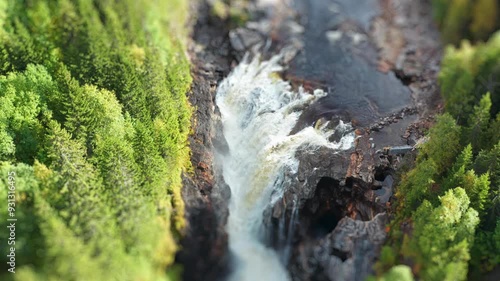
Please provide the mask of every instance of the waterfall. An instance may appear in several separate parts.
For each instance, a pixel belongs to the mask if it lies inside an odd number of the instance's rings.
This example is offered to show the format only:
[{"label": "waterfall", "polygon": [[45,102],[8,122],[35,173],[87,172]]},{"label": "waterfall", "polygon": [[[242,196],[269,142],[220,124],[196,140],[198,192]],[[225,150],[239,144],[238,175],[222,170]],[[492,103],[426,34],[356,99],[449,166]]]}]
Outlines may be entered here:
[{"label": "waterfall", "polygon": [[288,222],[288,228],[286,228],[286,216],[287,212],[283,210],[282,217],[279,221],[278,238],[278,250],[280,254],[281,262],[286,265],[288,263],[291,253],[292,247],[292,241],[293,235],[297,221],[298,211],[299,210],[298,205],[298,199],[296,195],[294,195],[292,206],[291,214],[290,218]]},{"label": "waterfall", "polygon": [[[336,149],[348,149],[352,145],[354,138],[353,133],[346,133],[338,143],[329,142],[327,138],[335,132],[322,128],[308,127],[293,135],[289,133],[295,125],[303,109],[327,94],[317,89],[312,95],[303,90],[293,91],[290,84],[275,74],[283,69],[279,64],[280,57],[276,56],[267,61],[260,61],[258,57],[252,60],[244,59],[220,85],[216,97],[216,103],[220,110],[223,127],[223,133],[228,145],[228,151],[217,155],[216,161],[220,161],[224,178],[231,190],[231,199],[229,205],[229,216],[227,228],[230,249],[235,257],[235,270],[229,279],[236,281],[271,281],[290,280],[287,271],[276,251],[265,246],[260,231],[262,227],[263,212],[268,205],[280,199],[289,180],[296,174],[299,162],[295,157],[295,153],[299,147],[311,149],[321,146],[326,146]],[[341,122],[335,130],[348,130],[350,126]]]}]

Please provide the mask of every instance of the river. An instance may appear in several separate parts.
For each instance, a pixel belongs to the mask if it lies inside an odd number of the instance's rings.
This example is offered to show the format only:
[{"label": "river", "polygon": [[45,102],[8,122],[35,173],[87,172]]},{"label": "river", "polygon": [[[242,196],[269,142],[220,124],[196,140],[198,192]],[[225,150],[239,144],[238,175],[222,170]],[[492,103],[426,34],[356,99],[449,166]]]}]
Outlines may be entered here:
[{"label": "river", "polygon": [[[268,205],[280,199],[288,182],[296,173],[299,162],[294,156],[298,148],[316,149],[322,145],[336,149],[347,149],[352,146],[354,139],[351,126],[342,122],[333,130],[327,130],[325,124],[319,128],[309,126],[294,134],[290,134],[303,110],[327,94],[320,90],[316,90],[312,93],[308,93],[303,90],[293,91],[290,84],[274,73],[283,70],[279,63],[280,56],[276,56],[267,61],[260,61],[258,57],[250,61],[246,59],[236,67],[228,77],[221,83],[216,96],[216,103],[220,110],[223,127],[223,133],[228,145],[228,151],[219,154],[216,159],[221,165],[224,179],[231,189],[227,230],[229,237],[229,247],[234,257],[233,272],[229,279],[236,281],[271,281],[290,280],[283,260],[274,249],[266,247],[263,225],[263,212]],[[329,142],[328,137],[338,130],[345,133],[339,142]]]}]

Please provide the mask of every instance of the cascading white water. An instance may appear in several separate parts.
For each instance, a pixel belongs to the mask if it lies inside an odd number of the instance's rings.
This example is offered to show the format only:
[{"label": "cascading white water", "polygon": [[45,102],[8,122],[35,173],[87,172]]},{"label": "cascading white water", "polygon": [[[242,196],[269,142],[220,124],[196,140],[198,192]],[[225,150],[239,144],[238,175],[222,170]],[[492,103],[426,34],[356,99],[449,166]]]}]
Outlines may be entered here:
[{"label": "cascading white water", "polygon": [[281,262],[286,265],[288,262],[291,254],[292,246],[291,244],[295,227],[297,217],[298,213],[298,200],[296,195],[294,195],[292,206],[291,214],[290,218],[288,222],[288,227],[286,227],[286,212],[282,212],[282,216],[279,221],[278,236],[278,250],[280,254]]},{"label": "cascading white water", "polygon": [[[235,270],[230,279],[236,281],[272,281],[289,280],[288,274],[277,253],[264,245],[259,234],[263,219],[263,212],[270,203],[280,199],[288,176],[296,174],[299,164],[294,154],[300,146],[312,148],[326,146],[336,149],[347,149],[352,145],[354,138],[353,133],[346,133],[338,143],[329,142],[328,137],[334,132],[308,127],[293,135],[289,134],[296,123],[303,109],[326,94],[318,89],[312,94],[305,93],[302,89],[297,92],[292,91],[290,84],[280,79],[275,73],[283,69],[278,62],[281,57],[275,56],[271,60],[262,62],[257,57],[250,62],[245,59],[221,84],[217,92],[216,103],[221,113],[223,132],[229,148],[228,152],[217,156],[221,164],[224,178],[231,190],[230,213],[227,227],[230,251],[236,256]],[[349,130],[350,126],[341,122],[335,130]]]}]

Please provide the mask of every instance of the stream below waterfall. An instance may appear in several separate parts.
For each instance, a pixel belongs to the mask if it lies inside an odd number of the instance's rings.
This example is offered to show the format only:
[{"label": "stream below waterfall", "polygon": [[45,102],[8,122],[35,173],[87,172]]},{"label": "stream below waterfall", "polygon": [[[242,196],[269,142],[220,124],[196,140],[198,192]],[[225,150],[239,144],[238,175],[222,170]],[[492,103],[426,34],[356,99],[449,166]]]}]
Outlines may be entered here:
[{"label": "stream below waterfall", "polygon": [[[327,94],[321,90],[316,90],[312,93],[308,93],[301,89],[293,91],[291,85],[275,74],[283,69],[279,64],[280,56],[275,56],[268,61],[260,61],[258,57],[252,60],[244,59],[220,85],[216,97],[216,103],[220,111],[224,134],[228,147],[228,151],[217,153],[216,159],[221,165],[224,179],[231,189],[227,230],[229,237],[229,247],[234,257],[232,273],[228,280],[241,281],[269,281],[289,280],[284,258],[273,249],[266,246],[263,225],[263,212],[268,205],[281,199],[288,182],[295,176],[300,162],[294,156],[299,148],[313,150],[318,147],[324,146],[340,150],[349,149],[355,140],[351,125],[341,122],[332,130],[326,129],[327,124],[317,127],[309,126],[294,134],[290,134],[303,110]],[[331,142],[327,139],[336,131],[344,136],[337,142]]]}]

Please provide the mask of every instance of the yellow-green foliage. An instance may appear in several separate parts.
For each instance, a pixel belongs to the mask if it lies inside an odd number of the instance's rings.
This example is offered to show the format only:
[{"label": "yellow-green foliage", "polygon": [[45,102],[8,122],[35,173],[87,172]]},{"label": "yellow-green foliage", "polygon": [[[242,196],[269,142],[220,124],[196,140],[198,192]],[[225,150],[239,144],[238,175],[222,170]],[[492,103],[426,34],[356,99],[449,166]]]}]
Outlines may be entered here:
[{"label": "yellow-green foliage", "polygon": [[498,28],[498,24],[499,6],[497,0],[477,0],[473,7],[472,14],[472,21],[470,25],[470,29],[474,39],[486,39],[494,31]]},{"label": "yellow-green foliage", "polygon": [[393,267],[378,280],[383,281],[412,281],[414,280],[413,275],[410,268],[408,266],[404,265],[398,265]]},{"label": "yellow-green foliage", "polygon": [[460,142],[459,144],[461,129],[449,114],[445,114],[437,117],[437,121],[434,126],[430,129],[428,141],[422,145],[417,160],[419,163],[428,159],[432,160],[436,165],[437,173],[441,174],[446,171],[446,167],[451,165],[457,155],[460,151]]},{"label": "yellow-green foliage", "polygon": [[228,15],[229,11],[228,13],[229,8],[227,4],[222,0],[214,0],[212,6],[212,13],[216,16],[223,20],[227,19]]},{"label": "yellow-green foliage", "polygon": [[[398,258],[410,259],[413,263],[415,272],[425,280],[463,280],[467,277],[468,266],[475,228],[478,224],[480,217],[485,219],[490,211],[491,198],[495,193],[490,190],[492,186],[488,175],[497,168],[491,166],[491,157],[485,157],[481,169],[474,170],[474,164],[473,145],[469,144],[459,154],[461,148],[460,141],[464,129],[457,125],[449,114],[438,117],[436,124],[431,130],[429,136],[429,141],[424,144],[417,159],[416,167],[404,174],[396,194],[398,198],[397,219],[391,224],[390,243],[393,248],[386,246],[383,250],[383,257],[377,265],[378,272],[383,272],[398,262]],[[412,221],[412,233],[408,234],[400,231],[399,226],[404,221]],[[458,232],[462,233],[460,237],[467,237],[466,241],[457,238]],[[464,232],[460,232],[462,227],[469,227]],[[432,207],[441,204],[438,208]]]},{"label": "yellow-green foliage", "polygon": [[491,33],[497,30],[500,26],[500,21],[498,20],[499,10],[498,0],[432,0],[434,16],[440,27],[444,41],[447,43],[458,44],[462,38],[467,38],[475,40],[486,40]]},{"label": "yellow-green foliage", "polygon": [[[402,262],[412,265],[413,272],[423,280],[464,280],[468,274],[478,280],[483,272],[492,269],[498,264],[500,249],[495,241],[500,231],[498,220],[500,213],[500,85],[497,81],[500,76],[500,33],[496,33],[487,43],[479,43],[473,47],[467,40],[463,42],[460,48],[448,47],[443,61],[439,79],[442,95],[445,101],[446,113],[438,117],[436,123],[429,133],[429,140],[421,148],[414,168],[403,174],[396,192],[396,218],[391,224],[389,243],[384,247],[381,259],[376,268],[380,277],[394,265]],[[448,1],[435,1],[437,13],[446,13],[442,9]]]},{"label": "yellow-green foliage", "polygon": [[436,124],[430,131],[429,135],[429,139],[422,147],[417,159],[417,164],[415,168],[411,170],[403,176],[396,195],[401,198],[400,205],[400,210],[407,215],[418,207],[424,198],[428,198],[439,192],[438,183],[441,176],[446,172],[446,168],[452,164],[456,156],[460,150],[460,128],[448,113],[438,117]]},{"label": "yellow-green foliage", "polygon": [[423,280],[436,281],[447,280],[451,281],[456,280],[465,280],[467,276],[467,262],[470,260],[469,249],[473,241],[474,233],[479,221],[478,214],[474,209],[469,207],[469,199],[465,191],[461,188],[456,188],[446,192],[445,195],[439,198],[440,205],[434,208],[429,201],[424,201],[421,206],[417,209],[413,217],[414,221],[414,230],[412,234],[412,239],[405,239],[403,246],[403,250],[406,256],[412,257],[416,263],[421,265],[422,270],[419,274]]},{"label": "yellow-green foliage", "polygon": [[[0,279],[33,280],[167,280],[178,277],[178,269],[171,268],[177,248],[176,240],[184,227],[184,207],[180,192],[182,171],[189,168],[189,150],[187,139],[190,129],[191,110],[186,95],[192,82],[185,47],[187,32],[184,26],[188,9],[188,1],[178,0],[168,1],[138,0],[111,1],[69,0],[43,1],[38,0],[12,1],[0,0],[0,193],[6,198],[7,172],[16,172],[17,208],[16,275],[6,275],[3,269]],[[0,207],[2,217],[6,216],[6,200],[1,200]],[[0,239],[5,241],[8,233],[0,231]],[[6,265],[5,255],[0,260]]]},{"label": "yellow-green foliage", "polygon": [[[441,87],[441,92],[445,100],[446,110],[456,118],[461,125],[465,125],[470,117],[468,116],[474,113],[474,106],[479,105],[479,102],[485,93],[489,92],[491,105],[489,110],[491,117],[495,117],[500,111],[500,83],[499,79],[500,75],[500,33],[495,33],[487,43],[480,43],[472,47],[468,41],[462,42],[461,48],[447,47],[442,64],[442,69],[439,75],[439,80]],[[487,103],[486,99],[483,103]]]},{"label": "yellow-green foliage", "polygon": [[239,26],[243,25],[247,21],[249,16],[248,11],[249,0],[213,0],[211,10],[212,14],[224,20],[229,19],[232,24]]}]

